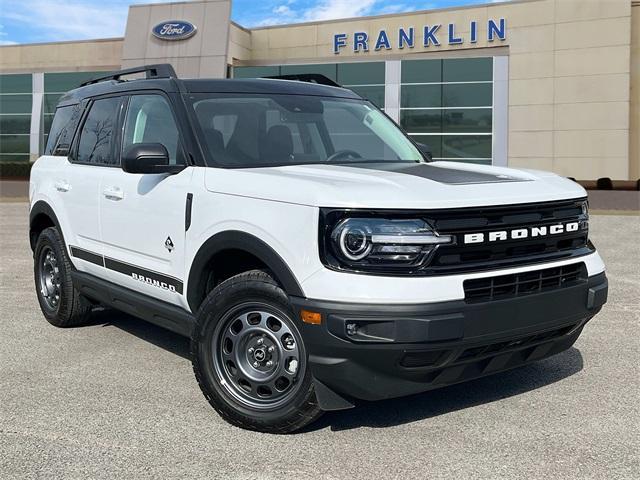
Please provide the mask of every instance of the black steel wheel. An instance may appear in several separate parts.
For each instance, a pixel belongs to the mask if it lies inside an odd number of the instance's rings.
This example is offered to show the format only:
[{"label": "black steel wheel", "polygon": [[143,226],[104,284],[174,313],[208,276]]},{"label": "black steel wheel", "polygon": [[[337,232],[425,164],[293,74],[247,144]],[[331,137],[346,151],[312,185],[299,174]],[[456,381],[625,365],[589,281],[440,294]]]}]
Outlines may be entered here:
[{"label": "black steel wheel", "polygon": [[311,375],[307,367],[308,355],[286,295],[267,272],[254,270],[240,274],[221,283],[207,296],[199,310],[191,344],[194,371],[204,395],[224,419],[237,426],[248,429],[273,433],[289,433],[302,427],[322,415],[314,393]]},{"label": "black steel wheel", "polygon": [[37,260],[39,264],[36,273],[38,278],[39,290],[39,294],[43,300],[44,307],[53,313],[57,312],[60,305],[61,293],[61,286],[60,269],[57,257],[51,246],[45,245],[41,250]]}]

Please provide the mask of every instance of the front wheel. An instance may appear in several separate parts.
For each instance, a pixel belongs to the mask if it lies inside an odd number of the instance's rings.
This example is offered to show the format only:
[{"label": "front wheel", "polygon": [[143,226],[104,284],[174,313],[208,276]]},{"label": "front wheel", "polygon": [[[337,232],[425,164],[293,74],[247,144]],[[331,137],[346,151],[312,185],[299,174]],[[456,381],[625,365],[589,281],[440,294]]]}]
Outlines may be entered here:
[{"label": "front wheel", "polygon": [[317,403],[308,364],[308,356],[286,295],[269,274],[257,270],[240,274],[221,283],[207,296],[199,310],[192,340],[192,354],[194,371],[203,392],[211,404],[226,421],[243,428],[272,433],[287,433],[299,429],[318,418],[322,413]]}]

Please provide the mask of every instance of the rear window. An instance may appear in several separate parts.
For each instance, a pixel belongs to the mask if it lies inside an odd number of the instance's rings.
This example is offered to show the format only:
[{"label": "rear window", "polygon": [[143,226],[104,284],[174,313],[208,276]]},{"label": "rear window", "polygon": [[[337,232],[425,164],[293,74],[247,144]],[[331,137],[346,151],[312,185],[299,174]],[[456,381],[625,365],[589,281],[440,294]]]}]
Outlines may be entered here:
[{"label": "rear window", "polygon": [[82,109],[80,105],[76,104],[57,108],[54,117],[49,134],[45,151],[45,155],[53,155],[53,153],[59,145],[65,145],[69,146],[72,140],[79,121]]}]

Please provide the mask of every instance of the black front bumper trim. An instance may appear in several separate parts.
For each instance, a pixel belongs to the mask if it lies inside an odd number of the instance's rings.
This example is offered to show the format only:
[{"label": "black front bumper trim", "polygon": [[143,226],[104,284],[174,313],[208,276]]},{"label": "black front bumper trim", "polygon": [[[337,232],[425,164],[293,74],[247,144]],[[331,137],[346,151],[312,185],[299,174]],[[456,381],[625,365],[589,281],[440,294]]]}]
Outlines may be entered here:
[{"label": "black front bumper trim", "polygon": [[339,395],[369,400],[397,397],[420,392],[512,368],[553,355],[570,347],[578,337],[587,321],[595,315],[606,301],[608,288],[606,276],[602,273],[591,277],[581,284],[556,290],[481,303],[468,303],[463,300],[413,305],[365,304],[320,301],[294,297],[290,298],[297,313],[302,309],[320,312],[324,318],[321,325],[302,324],[302,332],[310,357],[310,365],[315,378]]}]

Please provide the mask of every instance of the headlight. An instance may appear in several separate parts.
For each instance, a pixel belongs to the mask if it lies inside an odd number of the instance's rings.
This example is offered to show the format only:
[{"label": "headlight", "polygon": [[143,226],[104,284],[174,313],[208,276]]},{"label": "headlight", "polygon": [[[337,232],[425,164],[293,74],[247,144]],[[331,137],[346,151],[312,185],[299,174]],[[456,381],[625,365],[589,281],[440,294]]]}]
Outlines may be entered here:
[{"label": "headlight", "polygon": [[440,236],[424,219],[398,218],[400,219],[387,218],[347,217],[330,221],[324,225],[324,237],[321,241],[321,255],[325,264],[330,267],[355,271],[390,272],[397,270],[409,270],[419,268],[427,264],[431,255],[439,245],[454,243],[454,238],[448,235]]}]

